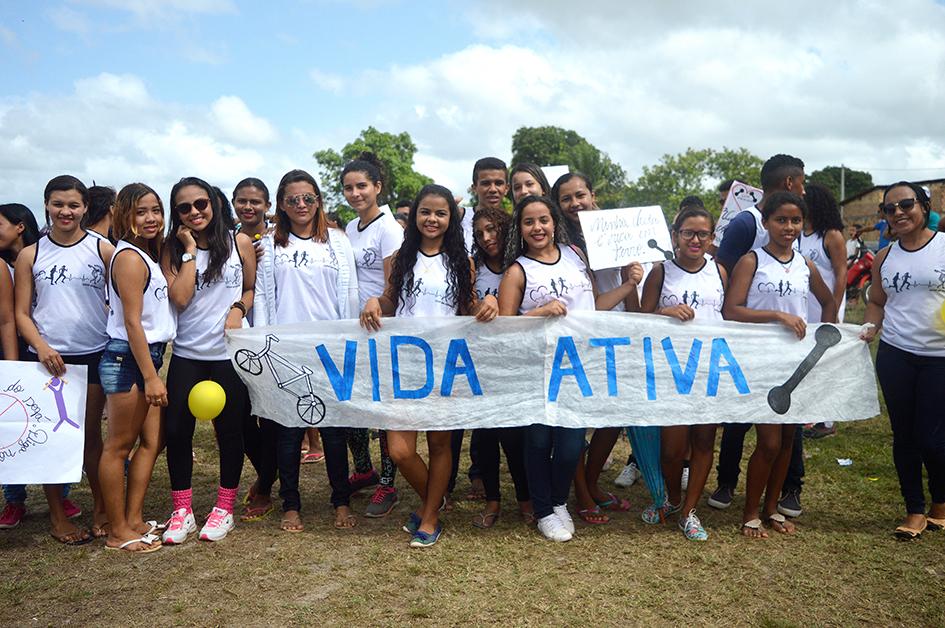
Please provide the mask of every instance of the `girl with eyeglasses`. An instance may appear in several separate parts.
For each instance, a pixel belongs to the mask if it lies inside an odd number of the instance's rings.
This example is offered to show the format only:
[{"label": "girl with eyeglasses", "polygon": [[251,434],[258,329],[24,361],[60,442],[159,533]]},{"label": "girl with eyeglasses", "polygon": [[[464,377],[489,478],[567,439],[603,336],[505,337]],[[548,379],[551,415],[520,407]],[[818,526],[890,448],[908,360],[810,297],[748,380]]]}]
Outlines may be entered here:
[{"label": "girl with eyeglasses", "polygon": [[[945,530],[945,418],[937,392],[945,378],[945,236],[928,228],[931,206],[925,191],[915,184],[903,181],[886,188],[880,208],[897,240],[878,253],[872,269],[873,281],[864,321],[869,325],[861,337],[868,342],[880,335],[876,359],[876,369],[888,411],[893,433],[893,457],[907,514],[894,534],[903,541],[918,538],[927,528]],[[922,482],[923,465],[927,473],[931,504],[927,512]]]},{"label": "girl with eyeglasses", "polygon": [[[282,177],[276,193],[276,224],[274,233],[263,237],[265,256],[271,256],[272,265],[260,264],[254,323],[258,326],[354,318],[358,310],[358,280],[352,248],[342,232],[328,227],[320,191],[314,178],[304,170],[292,170]],[[299,489],[300,451],[305,428],[277,424],[271,429],[276,439],[275,448],[283,510],[281,529],[287,532],[299,532],[303,530]],[[342,427],[321,427],[320,431],[331,490],[331,503],[335,510],[334,527],[347,529],[356,526],[357,521],[350,508],[351,487],[348,476],[347,440],[348,430]],[[257,480],[258,494],[269,494],[275,478],[271,476]]]},{"label": "girl with eyeglasses", "polygon": [[[675,254],[674,259],[654,265],[644,284],[641,311],[670,317],[685,322],[693,320],[710,321],[721,321],[727,273],[717,262],[705,257],[714,236],[714,224],[711,216],[703,207],[689,206],[678,213],[672,226]],[[666,482],[668,503],[661,514],[681,512],[678,524],[687,540],[704,541],[708,536],[695,511],[711,468],[717,422],[695,425],[662,426],[660,435],[662,474]],[[682,477],[684,461],[691,447],[690,472],[685,501],[682,497]]]},{"label": "girl with eyeglasses", "polygon": [[226,392],[225,407],[213,421],[219,452],[220,477],[215,505],[199,535],[200,540],[221,541],[235,525],[233,514],[243,462],[243,422],[249,411],[248,393],[227,355],[224,338],[225,329],[241,329],[243,319],[253,303],[255,275],[255,255],[249,235],[234,234],[227,224],[218,196],[210,185],[199,178],[185,177],[175,184],[170,195],[172,208],[170,231],[173,235],[164,247],[161,264],[168,283],[168,296],[177,313],[177,332],[167,376],[168,402],[165,424],[165,434],[173,510],[162,539],[165,544],[181,544],[197,528],[192,508],[193,438],[196,421],[188,406],[189,392],[199,381],[210,380],[219,383]]},{"label": "girl with eyeglasses", "polygon": [[[809,299],[816,298],[821,306],[821,322],[836,322],[836,306],[831,292],[822,279],[815,265],[794,249],[794,244],[802,231],[808,209],[802,197],[789,192],[777,192],[764,199],[761,211],[761,221],[769,236],[767,245],[743,255],[733,269],[723,305],[723,319],[754,323],[779,323],[801,340],[806,334]],[[742,534],[751,538],[768,538],[763,522],[781,534],[793,534],[796,526],[776,509],[790,461],[797,424],[755,424],[757,438],[755,449],[748,464]],[[763,509],[759,518],[759,504]]]},{"label": "girl with eyeglasses", "polygon": [[[373,153],[366,152],[346,164],[341,175],[342,191],[349,206],[357,212],[358,219],[350,221],[345,230],[354,252],[359,286],[359,310],[363,309],[369,299],[381,295],[389,278],[393,256],[401,246],[404,238],[404,229],[397,224],[390,212],[378,208],[378,197],[382,193],[384,182],[383,168]],[[379,430],[381,473],[379,478],[373,467],[370,457],[368,429],[349,429],[349,444],[355,464],[355,471],[350,480],[354,490],[378,484],[366,508],[365,517],[386,517],[398,502],[398,495],[394,483],[396,468],[389,454],[386,430]]]},{"label": "girl with eyeglasses", "polygon": [[[575,476],[575,494],[578,505],[578,516],[588,524],[597,525],[609,522],[608,512],[627,512],[630,508],[630,501],[618,497],[612,493],[603,491],[599,486],[599,478],[605,464],[619,436],[621,428],[596,428],[590,442],[581,453],[581,458]],[[591,180],[577,171],[560,176],[552,188],[551,197],[559,206],[565,218],[565,225],[571,241],[585,253],[586,246],[579,216],[580,212],[599,211]],[[592,271],[598,290],[603,293],[618,290],[622,296],[610,309],[614,311],[636,311],[639,306],[638,286],[642,283],[644,276],[643,266],[636,261],[624,268],[614,268]],[[654,450],[654,463],[658,453]]]},{"label": "girl with eyeglasses", "polygon": [[[451,191],[441,185],[429,184],[420,190],[411,208],[403,244],[393,259],[390,277],[383,295],[369,298],[360,316],[361,325],[370,332],[380,329],[382,315],[407,318],[435,316],[475,315],[478,321],[492,321],[499,311],[493,299],[476,301],[474,269],[466,251],[459,209]],[[388,440],[391,457],[421,499],[421,509],[410,514],[403,529],[411,535],[410,546],[420,548],[432,546],[438,541],[442,532],[439,511],[445,506],[452,465],[451,439],[452,431],[426,431],[429,460],[426,464],[417,453],[417,431],[388,430]]]},{"label": "girl with eyeglasses", "polygon": [[[106,548],[145,553],[161,549],[160,537],[152,534],[158,527],[152,521],[143,529],[141,510],[156,458],[160,448],[162,413],[167,404],[167,388],[158,373],[163,361],[167,343],[175,339],[176,320],[168,295],[168,285],[160,266],[164,227],[164,208],[156,192],[142,183],[133,183],[122,188],[117,195],[113,220],[113,235],[118,241],[109,266],[107,291],[109,307],[107,326],[108,341],[99,366],[101,382],[107,397],[108,431],[99,467],[100,478],[109,525]],[[141,440],[127,471],[127,490],[125,484],[125,465],[132,447]]]},{"label": "girl with eyeglasses", "polygon": [[[93,520],[94,534],[101,535],[106,519],[103,498],[97,475],[102,449],[101,418],[105,400],[98,374],[98,365],[108,339],[106,332],[105,270],[114,250],[110,243],[91,236],[79,225],[88,208],[89,197],[87,187],[75,177],[64,175],[51,179],[43,193],[49,223],[48,230],[38,241],[22,250],[16,261],[16,319],[19,332],[30,349],[20,359],[39,361],[53,378],[63,378],[72,364],[88,366],[84,462],[94,503]],[[49,503],[53,537],[64,544],[77,545],[91,540],[92,536],[69,521],[63,509],[62,485],[45,485],[44,489]]]}]

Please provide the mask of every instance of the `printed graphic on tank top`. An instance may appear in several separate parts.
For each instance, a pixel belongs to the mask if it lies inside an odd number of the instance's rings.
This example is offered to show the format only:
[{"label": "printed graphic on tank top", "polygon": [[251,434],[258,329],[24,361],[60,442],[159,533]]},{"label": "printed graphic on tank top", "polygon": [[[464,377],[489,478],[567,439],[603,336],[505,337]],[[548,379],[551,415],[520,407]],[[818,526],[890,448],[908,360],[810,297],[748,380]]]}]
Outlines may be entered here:
[{"label": "printed graphic on tank top", "polygon": [[454,288],[449,284],[445,253],[429,256],[425,255],[422,251],[418,251],[416,262],[413,269],[413,286],[409,287],[405,284],[402,289],[396,312],[397,317],[455,316],[457,306]]},{"label": "printed graphic on tank top", "polygon": [[174,345],[174,353],[180,357],[197,360],[214,361],[229,359],[225,347],[224,331],[225,323],[232,304],[242,297],[243,273],[242,262],[234,240],[230,241],[230,253],[222,268],[220,276],[210,279],[206,273],[211,259],[209,250],[198,248],[195,261],[196,266],[195,291],[190,303],[178,315],[177,335]]},{"label": "printed graphic on tank top", "polygon": [[675,260],[663,262],[663,282],[659,299],[659,307],[670,307],[681,304],[687,305],[694,310],[696,320],[711,321],[721,321],[724,298],[724,291],[721,276],[717,263],[712,260],[704,260],[702,267],[697,271],[688,271],[677,264]]},{"label": "printed graphic on tank top", "polygon": [[905,250],[899,241],[892,243],[880,269],[882,285],[887,296],[884,319],[881,334],[882,340],[898,348],[918,355],[933,356],[945,356],[945,310],[945,237],[936,231],[925,246],[913,251]]},{"label": "printed graphic on tank top", "polygon": [[284,324],[317,320],[335,320],[339,319],[338,308],[337,279],[340,262],[329,241],[319,242],[311,238],[301,238],[290,232],[286,248],[277,246],[274,250],[274,269],[277,324]]},{"label": "printed graphic on tank top", "polygon": [[86,235],[72,245],[64,246],[57,243],[47,234],[36,243],[36,256],[33,263],[34,292],[31,316],[41,335],[52,348],[64,355],[78,355],[96,352],[103,349],[108,339],[106,328],[107,321],[105,275],[105,265],[101,256],[99,239]]},{"label": "printed graphic on tank top", "polygon": [[486,263],[482,263],[477,269],[475,289],[477,294],[477,299],[481,300],[490,295],[498,299],[498,291],[502,277],[502,273],[496,273],[491,270]]},{"label": "printed graphic on tank top", "polygon": [[346,227],[345,231],[351,245],[357,269],[360,308],[362,309],[369,298],[380,296],[383,292],[385,284],[384,271],[384,259],[389,257],[399,249],[403,241],[404,231],[390,213],[383,211],[368,224],[361,227],[358,220],[352,220]]},{"label": "printed graphic on tank top", "polygon": [[123,240],[118,242],[110,265],[109,274],[111,278],[108,288],[109,309],[107,325],[107,333],[110,338],[128,341],[127,331],[125,327],[123,306],[120,293],[115,289],[114,264],[119,255],[131,255],[130,250],[139,256],[147,266],[148,276],[143,293],[141,322],[148,344],[169,342],[174,339],[176,332],[176,317],[168,297],[168,285],[160,266],[147,253],[128,242]]},{"label": "printed graphic on tank top", "polygon": [[806,260],[799,252],[792,250],[791,259],[785,262],[779,260],[763,247],[752,252],[756,256],[757,266],[749,288],[746,306],[752,309],[784,312],[807,320],[810,273]]},{"label": "printed graphic on tank top", "polygon": [[562,301],[569,310],[580,311],[593,311],[595,307],[593,288],[587,273],[587,266],[569,245],[557,245],[559,256],[555,263],[546,263],[524,256],[519,257],[516,261],[522,268],[525,276],[525,287],[519,313],[523,314],[555,300]]},{"label": "printed graphic on tank top", "polygon": [[[814,264],[831,293],[833,293],[836,286],[835,276],[832,264],[825,246],[825,242],[823,236],[817,233],[807,235],[802,232],[797,241],[799,251]],[[815,298],[809,298],[808,303],[808,321],[812,323],[820,322],[822,312],[819,301]],[[846,301],[846,296],[844,292],[838,312],[838,321],[843,323]]]}]

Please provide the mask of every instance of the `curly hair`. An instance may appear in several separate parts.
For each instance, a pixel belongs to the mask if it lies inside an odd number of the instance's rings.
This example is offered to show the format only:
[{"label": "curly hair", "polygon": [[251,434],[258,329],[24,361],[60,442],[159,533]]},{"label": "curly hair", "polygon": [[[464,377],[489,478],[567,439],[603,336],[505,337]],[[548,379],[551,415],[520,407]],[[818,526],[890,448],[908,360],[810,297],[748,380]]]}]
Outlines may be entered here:
[{"label": "curly hair", "polygon": [[844,228],[839,206],[833,194],[827,187],[814,183],[806,184],[804,198],[808,206],[808,212],[807,217],[815,233],[823,237],[828,230],[835,229],[842,232]]},{"label": "curly hair", "polygon": [[394,302],[395,310],[399,307],[400,298],[403,293],[412,291],[414,287],[414,269],[422,240],[422,236],[417,226],[417,215],[420,204],[427,196],[436,196],[445,200],[449,207],[450,217],[441,247],[441,252],[446,254],[447,282],[455,297],[457,315],[471,315],[473,306],[474,296],[469,258],[466,251],[459,209],[451,191],[443,186],[435,184],[427,184],[421,189],[412,204],[404,234],[404,242],[393,260],[390,277],[390,296]]},{"label": "curly hair", "polygon": [[530,204],[535,203],[543,204],[549,209],[554,225],[554,243],[567,245],[571,243],[566,226],[567,220],[562,214],[556,203],[547,197],[529,195],[521,199],[514,208],[508,231],[505,250],[505,257],[503,267],[507,268],[521,256],[527,254],[527,247],[524,242],[521,231],[521,222],[523,209]]},{"label": "curly hair", "polygon": [[[476,211],[473,216],[472,222],[475,232],[475,225],[478,220],[485,220],[491,223],[495,227],[499,246],[500,255],[504,253],[510,221],[510,217],[503,209],[493,208],[483,208]],[[486,259],[486,255],[480,246],[477,238],[473,237],[472,256],[477,269],[485,263]]]}]

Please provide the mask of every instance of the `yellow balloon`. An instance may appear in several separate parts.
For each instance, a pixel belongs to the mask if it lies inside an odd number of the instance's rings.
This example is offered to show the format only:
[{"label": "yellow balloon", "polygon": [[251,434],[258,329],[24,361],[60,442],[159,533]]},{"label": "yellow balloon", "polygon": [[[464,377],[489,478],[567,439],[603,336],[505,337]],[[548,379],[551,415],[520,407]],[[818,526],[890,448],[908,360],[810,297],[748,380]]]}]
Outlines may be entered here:
[{"label": "yellow balloon", "polygon": [[223,410],[226,400],[226,393],[219,384],[210,380],[204,380],[193,386],[188,396],[188,407],[195,418],[202,420],[210,420],[216,418]]}]

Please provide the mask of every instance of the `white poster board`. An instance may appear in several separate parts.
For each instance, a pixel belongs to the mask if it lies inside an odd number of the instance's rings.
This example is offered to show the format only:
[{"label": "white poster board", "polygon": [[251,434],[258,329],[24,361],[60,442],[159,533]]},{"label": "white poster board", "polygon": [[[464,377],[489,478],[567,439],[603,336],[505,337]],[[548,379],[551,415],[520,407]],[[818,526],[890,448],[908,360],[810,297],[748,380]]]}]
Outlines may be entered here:
[{"label": "white poster board", "polygon": [[592,270],[621,267],[633,261],[644,262],[655,262],[673,258],[673,248],[668,228],[663,212],[659,206],[642,207],[578,212],[587,248],[590,266]]},{"label": "white poster board", "polygon": [[570,172],[570,169],[568,165],[554,165],[550,166],[543,166],[541,169],[547,180],[550,187],[554,185],[558,178]]},{"label": "white poster board", "polygon": [[731,220],[740,212],[759,203],[763,197],[763,190],[738,181],[734,181],[730,189],[715,228],[714,246],[718,247],[722,240],[725,229]]},{"label": "white poster board", "polygon": [[53,484],[77,482],[81,480],[84,445],[84,427],[87,387],[87,366],[69,365],[63,378],[51,377],[43,365],[34,362],[0,361],[0,484]]}]

